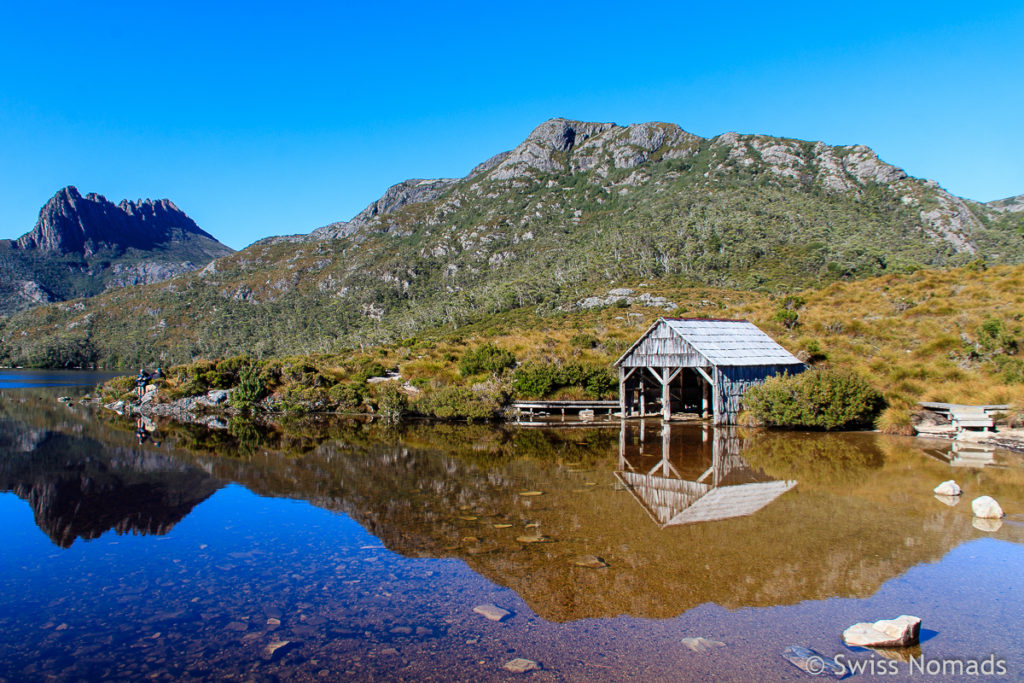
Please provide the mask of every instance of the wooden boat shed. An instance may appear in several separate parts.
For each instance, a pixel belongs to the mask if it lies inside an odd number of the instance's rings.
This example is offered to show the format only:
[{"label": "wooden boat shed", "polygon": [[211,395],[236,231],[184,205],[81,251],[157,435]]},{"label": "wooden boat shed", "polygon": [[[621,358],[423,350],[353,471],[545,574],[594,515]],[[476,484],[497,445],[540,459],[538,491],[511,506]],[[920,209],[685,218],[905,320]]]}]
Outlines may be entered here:
[{"label": "wooden boat shed", "polygon": [[619,378],[620,411],[623,417],[647,414],[647,406],[659,402],[663,420],[669,420],[674,412],[697,413],[706,418],[712,416],[714,424],[733,424],[741,408],[741,398],[746,389],[776,374],[802,372],[806,366],[756,326],[745,320],[659,318],[616,362]]}]

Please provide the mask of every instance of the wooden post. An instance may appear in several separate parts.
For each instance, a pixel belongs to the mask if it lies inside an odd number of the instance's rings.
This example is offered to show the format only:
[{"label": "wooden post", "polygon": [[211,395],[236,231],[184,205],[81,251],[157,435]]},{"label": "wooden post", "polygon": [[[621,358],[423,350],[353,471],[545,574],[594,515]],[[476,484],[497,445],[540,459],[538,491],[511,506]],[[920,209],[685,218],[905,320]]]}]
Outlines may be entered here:
[{"label": "wooden post", "polygon": [[709,402],[710,386],[708,382],[704,381],[701,381],[702,391],[702,408],[701,412],[702,418],[707,419],[709,416]]},{"label": "wooden post", "polygon": [[625,419],[627,415],[626,410],[626,383],[625,368],[621,367],[618,368],[619,386],[619,395],[620,415],[622,419]]},{"label": "wooden post", "polygon": [[663,420],[667,422],[671,419],[671,404],[670,391],[669,368],[663,368],[662,373],[662,394]]}]

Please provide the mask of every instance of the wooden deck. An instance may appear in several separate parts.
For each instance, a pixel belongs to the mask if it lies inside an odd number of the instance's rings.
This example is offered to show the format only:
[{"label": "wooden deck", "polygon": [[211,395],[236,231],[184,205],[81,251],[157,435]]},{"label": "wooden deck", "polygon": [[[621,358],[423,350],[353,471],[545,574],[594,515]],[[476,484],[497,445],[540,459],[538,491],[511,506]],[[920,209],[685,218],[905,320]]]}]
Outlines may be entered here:
[{"label": "wooden deck", "polygon": [[590,400],[562,401],[530,400],[532,401],[516,401],[511,405],[521,413],[525,413],[531,416],[537,413],[550,415],[555,414],[565,415],[567,411],[578,413],[585,411],[592,411],[595,415],[605,413],[610,415],[619,408],[619,401]]},{"label": "wooden deck", "polygon": [[959,432],[968,429],[982,429],[989,432],[994,426],[993,414],[1008,410],[1009,405],[970,405],[930,402],[920,402],[919,405],[927,410],[944,415]]}]

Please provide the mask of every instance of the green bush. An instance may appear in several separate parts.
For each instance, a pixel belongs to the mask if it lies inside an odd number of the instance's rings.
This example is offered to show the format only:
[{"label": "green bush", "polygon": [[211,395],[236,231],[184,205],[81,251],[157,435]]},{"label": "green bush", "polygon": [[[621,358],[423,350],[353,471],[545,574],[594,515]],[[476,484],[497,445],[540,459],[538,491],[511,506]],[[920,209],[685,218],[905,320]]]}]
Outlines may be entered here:
[{"label": "green bush", "polygon": [[819,428],[828,430],[871,425],[884,406],[883,396],[862,377],[851,372],[835,370],[811,370],[801,374],[776,376],[748,389],[743,398],[744,407],[761,422],[769,426]]},{"label": "green bush", "polygon": [[396,387],[394,382],[385,382],[378,386],[375,398],[378,413],[384,417],[387,421],[394,422],[399,422],[408,410],[408,398]]},{"label": "green bush", "polygon": [[531,363],[522,366],[517,369],[513,377],[513,386],[517,394],[523,397],[542,398],[554,390],[559,380],[559,371],[553,364]]},{"label": "green bush", "polygon": [[265,394],[265,389],[260,377],[260,369],[258,365],[250,360],[247,364],[240,366],[237,370],[238,382],[231,394],[230,401],[232,407],[245,411],[251,409]]},{"label": "green bush", "polygon": [[358,366],[351,378],[353,382],[363,384],[368,379],[372,377],[380,377],[386,375],[386,370],[383,365],[376,361],[365,361]]},{"label": "green bush", "polygon": [[491,343],[487,343],[464,353],[459,362],[458,367],[460,374],[464,377],[488,372],[494,374],[500,374],[506,369],[514,366],[516,362],[515,356],[509,351],[502,349]]},{"label": "green bush", "polygon": [[430,392],[415,401],[412,407],[414,411],[422,415],[445,419],[489,420],[495,418],[501,407],[499,398],[480,393],[468,388],[448,385]]},{"label": "green bush", "polygon": [[340,408],[354,408],[361,405],[366,395],[365,384],[357,382],[337,383],[329,389],[329,399]]}]

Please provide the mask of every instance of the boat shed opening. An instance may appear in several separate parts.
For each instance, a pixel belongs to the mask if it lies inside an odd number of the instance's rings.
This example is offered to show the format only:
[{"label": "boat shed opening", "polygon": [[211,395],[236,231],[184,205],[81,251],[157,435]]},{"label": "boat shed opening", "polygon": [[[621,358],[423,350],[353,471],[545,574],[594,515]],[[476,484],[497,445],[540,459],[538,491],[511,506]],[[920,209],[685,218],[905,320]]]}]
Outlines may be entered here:
[{"label": "boat shed opening", "polygon": [[753,324],[745,320],[660,318],[617,360],[620,410],[623,417],[648,415],[650,407],[657,407],[664,420],[670,420],[673,412],[697,413],[705,418],[712,418],[714,424],[734,424],[741,409],[741,398],[746,389],[774,375],[784,373],[795,374],[807,369],[803,363]]}]

